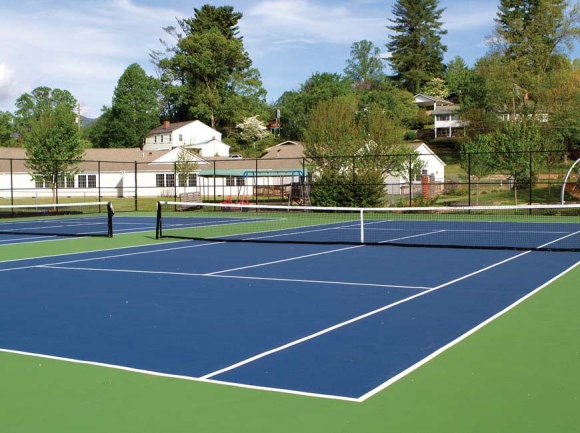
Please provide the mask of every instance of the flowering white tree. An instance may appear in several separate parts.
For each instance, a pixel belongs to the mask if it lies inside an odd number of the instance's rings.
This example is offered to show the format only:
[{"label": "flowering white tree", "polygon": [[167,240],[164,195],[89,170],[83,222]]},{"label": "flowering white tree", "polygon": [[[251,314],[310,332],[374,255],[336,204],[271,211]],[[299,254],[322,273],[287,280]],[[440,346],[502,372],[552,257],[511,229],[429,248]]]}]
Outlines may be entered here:
[{"label": "flowering white tree", "polygon": [[258,119],[258,116],[253,116],[247,118],[241,123],[235,126],[240,130],[240,137],[244,142],[249,143],[254,143],[263,139],[269,136],[270,132],[267,127],[266,124]]}]

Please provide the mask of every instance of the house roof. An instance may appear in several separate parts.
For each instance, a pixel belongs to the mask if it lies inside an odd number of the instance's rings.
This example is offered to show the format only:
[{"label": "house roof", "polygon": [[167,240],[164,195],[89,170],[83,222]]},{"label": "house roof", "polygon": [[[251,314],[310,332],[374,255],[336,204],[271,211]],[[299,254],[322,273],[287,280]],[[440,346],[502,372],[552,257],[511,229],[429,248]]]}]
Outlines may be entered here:
[{"label": "house roof", "polygon": [[197,121],[188,121],[172,123],[167,122],[155,128],[148,132],[148,135],[161,134],[165,133],[172,132],[194,122],[200,122],[196,120]]},{"label": "house roof", "polygon": [[424,142],[419,140],[415,140],[407,143],[408,147],[410,147],[413,151],[418,152],[424,155],[424,151],[428,153],[431,156],[435,158],[444,166],[446,166],[446,163],[438,157],[436,153],[425,143]]},{"label": "house roof", "polygon": [[439,98],[426,95],[422,94],[418,94],[414,96],[414,99],[416,104],[421,106],[432,105],[440,106],[441,105],[452,105],[453,103],[444,99]]},{"label": "house roof", "polygon": [[455,113],[460,110],[460,106],[458,105],[450,105],[446,106],[437,106],[430,115],[443,114],[451,114]]},{"label": "house roof", "polygon": [[[167,151],[142,151],[138,148],[118,148],[110,149],[99,148],[97,149],[91,148],[84,151],[84,159],[77,167],[81,170],[87,172],[96,172],[99,170],[103,172],[118,171],[134,171],[136,162],[138,165],[138,171],[150,171],[159,170],[164,166],[150,166],[150,163],[167,153]],[[29,172],[25,164],[26,160],[26,153],[24,148],[9,147],[7,148],[0,148],[0,173],[10,173],[10,160],[12,160],[12,171],[16,173]],[[167,164],[169,170],[174,164]]]}]

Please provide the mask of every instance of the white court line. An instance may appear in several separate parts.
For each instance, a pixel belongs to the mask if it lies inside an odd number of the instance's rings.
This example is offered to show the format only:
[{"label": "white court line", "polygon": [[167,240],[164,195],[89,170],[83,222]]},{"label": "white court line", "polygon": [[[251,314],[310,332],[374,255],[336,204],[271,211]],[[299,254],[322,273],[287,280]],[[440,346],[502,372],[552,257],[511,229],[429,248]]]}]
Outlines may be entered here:
[{"label": "white court line", "polygon": [[381,244],[407,239],[419,237],[431,235],[441,233],[447,231],[445,230],[440,230],[432,232],[418,234],[416,235],[412,235],[398,238],[381,241],[378,243]]},{"label": "white court line", "polygon": [[268,262],[229,269],[208,273],[204,274],[209,276],[229,272],[248,269],[252,268],[265,266],[298,260],[328,254],[359,248],[363,247],[365,245],[357,245],[343,248],[320,252],[299,256]]},{"label": "white court line", "polygon": [[89,361],[43,354],[0,348],[0,352],[19,355],[66,362],[77,364],[87,365],[107,368],[158,377],[169,378],[181,380],[185,380],[202,383],[210,383],[222,386],[229,386],[248,389],[274,392],[304,396],[346,401],[353,402],[358,402],[358,399],[349,397],[312,393],[286,389],[265,387],[246,384],[242,384],[231,382],[209,380],[183,375],[171,374],[148,370],[98,362],[94,361]]},{"label": "white court line", "polygon": [[100,268],[94,268],[63,266],[46,264],[27,267],[21,269],[34,268],[46,268],[51,269],[74,270],[101,272],[114,272],[121,273],[144,274],[161,275],[184,276],[216,278],[222,278],[248,280],[257,280],[283,282],[325,284],[333,285],[377,287],[384,288],[392,288],[424,290],[428,290],[432,289],[431,287],[415,286],[394,285],[370,283],[351,282],[324,280],[290,279],[267,277],[239,276],[229,275],[215,275],[200,273],[196,273],[169,271],[154,271],[142,270],[122,269]]},{"label": "white court line", "polygon": [[540,286],[536,289],[513,303],[499,312],[439,349],[380,385],[357,399],[358,402],[363,402],[414,371],[450,348],[459,343],[482,328],[506,313],[514,308],[553,282],[572,270],[577,266],[580,265],[580,262],[577,263]]},{"label": "white court line", "polygon": [[369,317],[397,306],[440,289],[454,283],[471,277],[501,265],[530,253],[530,250],[496,263],[458,278],[454,280],[436,287],[400,300],[356,317],[332,326],[304,337],[261,353],[219,370],[206,374],[201,378],[210,378],[235,369],[265,357],[292,347],[313,339]]},{"label": "white court line", "polygon": [[[193,248],[216,245],[222,244],[225,242],[215,242],[211,243],[208,243],[189,245],[181,247],[159,248],[154,250],[140,251],[130,253],[102,256],[51,263],[43,265],[56,265],[89,261],[127,256],[161,252],[166,251],[172,251],[182,249]],[[121,250],[135,248],[140,248],[149,247],[155,244],[149,244],[147,245],[143,245],[127,247],[120,247],[112,249],[102,250],[96,250],[84,252],[79,252],[37,257],[4,261],[0,262],[0,264],[4,263],[35,260],[45,259],[47,258],[79,255],[99,253],[117,250]],[[28,265],[28,266],[0,269],[0,272],[15,270],[28,269],[43,266],[41,265]],[[170,242],[173,243],[190,242],[181,240],[182,241]]]}]

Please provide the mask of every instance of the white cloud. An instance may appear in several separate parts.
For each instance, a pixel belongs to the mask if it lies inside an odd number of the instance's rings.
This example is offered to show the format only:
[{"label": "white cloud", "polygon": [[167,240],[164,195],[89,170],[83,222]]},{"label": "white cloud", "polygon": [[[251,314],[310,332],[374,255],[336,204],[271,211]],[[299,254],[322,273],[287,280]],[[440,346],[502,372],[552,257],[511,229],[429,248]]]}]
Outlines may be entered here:
[{"label": "white cloud", "polygon": [[299,1],[271,0],[259,2],[245,11],[240,27],[249,45],[257,45],[258,41],[262,41],[262,51],[279,51],[282,46],[296,46],[302,44],[308,45],[324,43],[350,45],[354,42],[364,39],[373,40],[381,40],[386,39],[386,18],[381,16],[368,16],[358,15],[355,9],[338,4],[323,4],[301,0]]},{"label": "white cloud", "polygon": [[[150,73],[154,71],[147,58],[151,49],[160,49],[159,38],[165,36],[162,27],[173,24],[180,13],[167,8],[137,6],[133,0],[109,0],[95,5],[90,2],[76,4],[74,8],[67,8],[65,4],[42,8],[45,4],[23,0],[21,5],[12,9],[9,14],[0,12],[0,59],[9,65],[12,76],[11,92],[6,91],[6,84],[0,85],[0,109],[13,110],[15,99],[23,93],[31,90],[38,86],[44,86],[69,90],[87,110],[84,114],[88,116],[98,116],[102,104],[109,104],[116,84],[124,69],[132,63],[138,63]],[[16,79],[21,85],[14,94]]]},{"label": "white cloud", "polygon": [[0,106],[4,105],[3,103],[6,101],[12,100],[18,91],[18,86],[15,80],[15,76],[14,72],[8,65],[4,63],[0,63]]}]

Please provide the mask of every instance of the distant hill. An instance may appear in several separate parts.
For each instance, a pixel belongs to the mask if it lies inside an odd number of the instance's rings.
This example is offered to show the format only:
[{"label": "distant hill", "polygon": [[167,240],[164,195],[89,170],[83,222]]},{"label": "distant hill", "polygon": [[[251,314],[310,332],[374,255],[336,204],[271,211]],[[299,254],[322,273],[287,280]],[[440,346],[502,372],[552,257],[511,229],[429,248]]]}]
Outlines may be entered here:
[{"label": "distant hill", "polygon": [[82,127],[85,128],[89,127],[90,125],[94,123],[97,119],[92,118],[88,118],[84,116],[81,115]]}]

